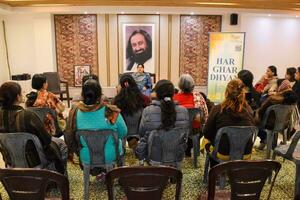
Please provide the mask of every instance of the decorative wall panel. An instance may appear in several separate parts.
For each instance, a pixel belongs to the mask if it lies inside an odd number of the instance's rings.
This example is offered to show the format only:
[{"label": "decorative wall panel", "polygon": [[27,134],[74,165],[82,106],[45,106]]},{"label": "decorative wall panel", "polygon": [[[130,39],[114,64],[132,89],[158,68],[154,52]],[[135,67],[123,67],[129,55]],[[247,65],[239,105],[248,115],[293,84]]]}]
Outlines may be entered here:
[{"label": "decorative wall panel", "polygon": [[98,75],[98,63],[97,40],[97,15],[54,15],[55,26],[56,46],[56,52],[57,66],[60,77],[68,81],[71,86],[74,86],[74,66],[82,65],[83,66],[89,65],[92,73]]},{"label": "decorative wall panel", "polygon": [[209,44],[209,32],[217,32],[221,31],[221,24],[222,16],[198,16],[181,16],[180,29],[180,74],[187,73],[191,74],[194,79],[196,85],[205,86],[207,85],[208,64]]}]

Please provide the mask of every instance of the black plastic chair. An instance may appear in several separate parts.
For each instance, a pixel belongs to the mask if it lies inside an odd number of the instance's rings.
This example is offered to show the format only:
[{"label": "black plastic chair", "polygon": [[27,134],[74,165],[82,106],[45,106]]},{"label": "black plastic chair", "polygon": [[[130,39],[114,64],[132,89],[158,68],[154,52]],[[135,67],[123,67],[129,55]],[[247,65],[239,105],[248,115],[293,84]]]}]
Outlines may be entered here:
[{"label": "black plastic chair", "polygon": [[147,159],[150,165],[156,166],[160,165],[171,166],[181,170],[181,161],[183,160],[186,148],[187,137],[188,133],[187,130],[180,127],[177,127],[172,129],[166,130],[160,129],[151,131],[149,135],[147,143],[148,147],[147,151],[148,155]]},{"label": "black plastic chair", "polygon": [[292,161],[293,159],[293,154],[296,148],[300,150],[300,143],[298,146],[298,142],[300,138],[300,131],[298,131],[293,137],[291,142],[290,144],[282,145],[277,146],[274,150],[274,152],[272,158],[274,161],[276,157],[276,156],[280,156],[284,158],[285,159]]},{"label": "black plastic chair", "polygon": [[[28,168],[28,167],[35,168],[40,168],[44,169],[55,170],[55,166],[53,162],[48,161],[45,155],[40,141],[37,136],[29,133],[18,132],[20,133],[0,133],[0,147],[3,158],[7,167],[11,167]],[[26,156],[26,152],[29,147],[34,155],[30,155],[35,157],[36,163],[32,163]]]},{"label": "black plastic chair", "polygon": [[0,180],[2,183],[8,194],[10,199],[17,200],[23,200],[27,199],[34,200],[44,200],[47,188],[50,182],[56,184],[60,190],[62,200],[70,200],[69,193],[69,182],[67,177],[55,172],[46,170],[38,169],[15,168],[13,169],[0,169]]},{"label": "black plastic chair", "polygon": [[[203,121],[204,123],[204,113],[198,108],[190,108],[188,109],[190,125],[189,128],[190,128],[189,133],[189,140],[191,140],[193,145],[193,150],[194,168],[197,168],[198,166],[198,159],[197,159],[200,154],[200,139],[203,135],[202,131],[202,127],[199,127],[195,132],[192,126],[195,119],[195,118],[200,117],[201,125],[202,126]],[[197,116],[198,115],[200,116]]]},{"label": "black plastic chair", "polygon": [[[273,187],[278,173],[281,168],[281,164],[276,161],[267,160],[263,161],[249,161],[238,160],[234,161],[231,161],[219,164],[210,169],[209,174],[208,197],[204,198],[204,194],[201,199],[215,200],[215,196],[228,197],[225,199],[238,200],[259,200],[261,192],[266,181],[272,174],[274,172],[274,177],[272,181],[267,199],[270,199],[271,193]],[[216,195],[215,186],[216,188],[216,182],[219,176],[225,173],[228,177],[231,188],[231,191],[222,191],[222,196],[220,193]]]},{"label": "black plastic chair", "polygon": [[288,128],[294,107],[293,105],[284,105],[276,104],[278,105],[273,105],[269,107],[263,117],[262,123],[262,127],[266,127],[269,121],[269,117],[273,114],[275,117],[274,126],[272,130],[265,129],[267,133],[267,142],[266,159],[270,159],[271,157],[271,152],[277,145],[278,133],[283,133],[283,141],[285,144],[287,140],[287,136],[286,129]]},{"label": "black plastic chair", "polygon": [[143,110],[144,109],[140,109],[133,113],[133,115],[126,115],[124,114],[122,115],[127,127],[127,134],[126,138],[130,138],[133,137],[138,138],[140,137],[138,131],[141,118]]},{"label": "black plastic chair", "polygon": [[171,167],[160,166],[158,167],[148,166],[146,167],[123,167],[114,169],[108,172],[106,176],[106,183],[108,191],[108,200],[114,200],[114,185],[115,179],[119,179],[119,183],[124,190],[126,196],[128,200],[134,200],[138,199],[149,200],[158,200],[162,199],[162,194],[171,177],[176,183],[176,194],[175,199],[179,200],[181,195],[182,172],[176,169]]},{"label": "black plastic chair", "polygon": [[[68,107],[70,107],[70,101],[71,99],[69,93],[69,87],[68,82],[60,79],[58,72],[44,72],[43,74],[45,75],[48,83],[48,91],[49,91],[55,94],[59,94],[61,100],[67,100],[68,104]],[[61,88],[61,84],[64,84],[64,89]],[[66,94],[66,98],[64,98],[63,94]]]},{"label": "black plastic chair", "polygon": [[[217,155],[220,144],[221,139],[223,135],[226,135],[229,141],[230,146],[229,149],[229,154],[230,160],[242,160],[244,155],[247,143],[251,140],[253,145],[255,141],[258,133],[258,128],[254,126],[228,126],[219,129],[215,138],[213,152],[209,153],[207,153],[205,163],[204,173],[204,177],[203,182],[206,183],[207,181],[210,162],[209,158],[215,159],[214,160],[219,163],[225,162],[224,161],[218,158]],[[223,186],[222,184],[221,187]]]},{"label": "black plastic chair", "polygon": [[43,125],[46,118],[47,114],[50,114],[53,119],[53,121],[55,128],[55,135],[52,136],[56,137],[60,137],[64,134],[63,133],[59,126],[57,118],[57,114],[56,111],[50,108],[42,107],[29,107],[26,109],[36,114],[41,121]]},{"label": "black plastic chair", "polygon": [[[117,133],[112,130],[103,130],[95,131],[85,130],[81,130],[76,132],[76,138],[79,145],[81,148],[81,145],[80,138],[84,138],[83,139],[87,145],[89,150],[90,160],[90,164],[86,164],[82,163],[83,167],[84,189],[84,199],[87,200],[89,199],[89,186],[90,174],[90,170],[96,168],[102,168],[108,171],[112,169],[113,169],[114,165],[120,164],[118,163],[121,159],[119,153],[119,141]],[[104,148],[107,141],[110,136],[113,138],[115,146],[116,157],[117,159],[116,163],[107,164],[105,162],[105,153]]]}]

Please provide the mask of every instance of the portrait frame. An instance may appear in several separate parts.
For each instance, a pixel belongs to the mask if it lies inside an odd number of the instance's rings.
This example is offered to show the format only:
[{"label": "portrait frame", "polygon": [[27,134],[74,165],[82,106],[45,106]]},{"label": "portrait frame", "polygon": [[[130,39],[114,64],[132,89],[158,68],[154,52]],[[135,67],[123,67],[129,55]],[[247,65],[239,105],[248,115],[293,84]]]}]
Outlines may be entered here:
[{"label": "portrait frame", "polygon": [[[145,65],[145,71],[147,72],[154,73],[155,71],[155,50],[156,46],[155,25],[154,23],[123,23],[122,26],[122,49],[123,49],[122,53],[123,61],[122,59],[123,65],[123,72],[135,72],[137,63],[133,58],[132,61],[129,57],[134,55],[129,55],[128,49],[130,44],[130,39],[132,35],[135,31],[139,31],[142,32],[137,34],[142,34],[146,42],[146,47],[145,51],[146,55],[147,56],[151,57],[147,59],[144,65]],[[149,43],[146,38],[146,37],[148,37]],[[134,51],[133,48],[132,51]]]},{"label": "portrait frame", "polygon": [[129,71],[125,69],[126,67],[125,63],[126,59],[125,49],[128,42],[125,35],[124,27],[129,26],[149,26],[153,27],[152,31],[152,55],[153,65],[151,70],[150,71],[144,70],[148,72],[155,74],[155,76],[159,76],[160,70],[160,49],[159,51],[160,43],[160,31],[159,33],[160,27],[160,15],[150,15],[134,14],[122,15],[120,14],[117,21],[118,25],[118,42],[117,40],[118,48],[118,73],[120,74],[128,72],[136,72],[134,71]]},{"label": "portrait frame", "polygon": [[82,78],[83,76],[91,74],[91,65],[74,65],[74,86],[77,87],[81,87],[82,85]]}]

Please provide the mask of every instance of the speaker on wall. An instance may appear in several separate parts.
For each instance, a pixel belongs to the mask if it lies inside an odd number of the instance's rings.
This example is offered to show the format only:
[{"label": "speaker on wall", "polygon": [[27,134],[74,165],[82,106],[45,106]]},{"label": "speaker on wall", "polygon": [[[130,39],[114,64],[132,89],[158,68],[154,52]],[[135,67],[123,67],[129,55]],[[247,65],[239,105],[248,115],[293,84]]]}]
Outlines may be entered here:
[{"label": "speaker on wall", "polygon": [[238,14],[234,13],[233,12],[230,16],[230,25],[237,25],[238,23]]}]

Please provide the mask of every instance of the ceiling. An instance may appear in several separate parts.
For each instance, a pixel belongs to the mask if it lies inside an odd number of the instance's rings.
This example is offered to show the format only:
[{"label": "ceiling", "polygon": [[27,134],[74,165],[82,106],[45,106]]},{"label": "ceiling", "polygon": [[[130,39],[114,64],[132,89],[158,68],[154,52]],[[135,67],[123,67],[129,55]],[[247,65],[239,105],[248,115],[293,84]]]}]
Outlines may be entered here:
[{"label": "ceiling", "polygon": [[0,3],[13,7],[28,7],[35,6],[33,7],[54,6],[159,6],[192,7],[201,7],[236,8],[259,9],[282,10],[289,10],[300,11],[300,0],[0,0]]}]

